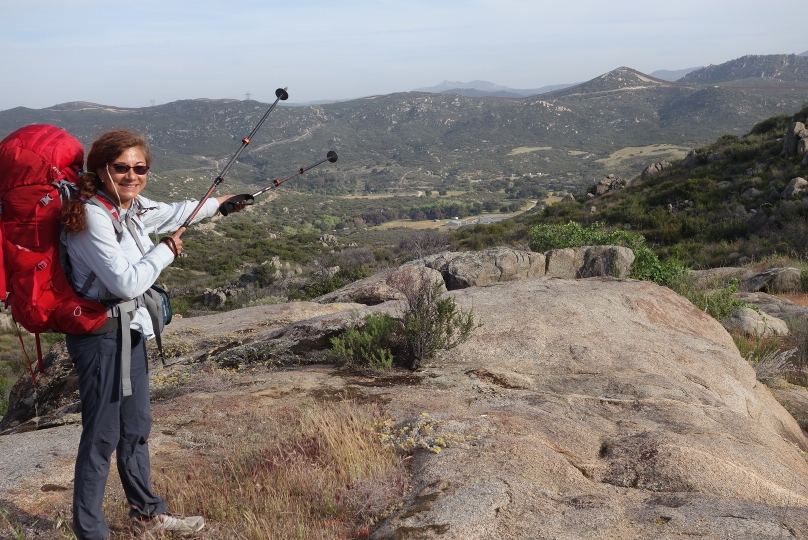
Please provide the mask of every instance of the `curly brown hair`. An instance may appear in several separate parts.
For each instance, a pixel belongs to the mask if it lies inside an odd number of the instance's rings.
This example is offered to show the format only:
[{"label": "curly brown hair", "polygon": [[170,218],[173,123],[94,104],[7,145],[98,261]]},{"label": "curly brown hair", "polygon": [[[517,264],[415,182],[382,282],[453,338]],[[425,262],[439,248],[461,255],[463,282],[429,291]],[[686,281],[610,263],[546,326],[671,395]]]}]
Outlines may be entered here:
[{"label": "curly brown hair", "polygon": [[145,157],[146,165],[150,165],[150,155],[148,143],[142,135],[126,130],[114,130],[102,134],[93,144],[87,158],[87,173],[80,177],[77,183],[78,193],[77,198],[65,201],[62,211],[61,221],[65,231],[74,234],[86,229],[86,214],[83,202],[96,195],[101,184],[100,171],[117,158],[127,149],[135,147],[141,149]]}]

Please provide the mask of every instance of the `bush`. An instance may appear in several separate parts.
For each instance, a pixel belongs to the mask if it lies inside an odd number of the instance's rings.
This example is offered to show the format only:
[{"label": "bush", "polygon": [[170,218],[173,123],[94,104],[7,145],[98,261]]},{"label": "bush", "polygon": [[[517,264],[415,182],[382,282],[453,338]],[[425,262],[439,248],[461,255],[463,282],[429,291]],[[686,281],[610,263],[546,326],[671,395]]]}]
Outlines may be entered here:
[{"label": "bush", "polygon": [[585,228],[578,223],[570,221],[566,224],[542,224],[534,226],[531,230],[528,245],[534,252],[543,252],[555,249],[601,245],[611,245],[628,247],[633,251],[635,258],[629,277],[642,280],[651,281],[664,286],[669,286],[686,274],[687,269],[674,258],[662,263],[657,256],[646,244],[645,239],[641,234],[620,230],[606,231],[601,223],[595,223]]},{"label": "bush", "polygon": [[401,272],[392,275],[387,283],[405,296],[405,305],[403,317],[403,338],[404,356],[407,366],[411,369],[416,369],[422,360],[431,358],[438,349],[450,349],[466,341],[475,327],[480,326],[475,323],[472,309],[467,312],[458,308],[453,299],[444,296],[444,290],[442,281],[432,281],[423,273],[419,276]]},{"label": "bush", "polygon": [[404,259],[408,260],[420,258],[443,251],[449,248],[451,241],[447,233],[430,229],[416,232],[401,240],[398,247],[398,251]]},{"label": "bush", "polygon": [[382,371],[392,367],[394,356],[393,351],[399,348],[401,329],[401,324],[388,314],[372,314],[366,316],[364,326],[360,328],[350,328],[342,335],[331,339],[331,349],[330,353],[338,365],[345,365],[361,367],[368,367],[375,371]]},{"label": "bush", "polygon": [[695,278],[691,276],[683,276],[671,282],[671,288],[676,292],[687,299],[701,310],[720,321],[730,316],[741,307],[748,307],[747,303],[734,298],[733,294],[738,291],[738,280],[733,278],[726,285],[715,281],[705,286],[697,286]]},{"label": "bush", "polygon": [[338,364],[370,368],[377,372],[390,368],[395,360],[411,369],[417,369],[421,361],[430,358],[440,349],[450,349],[467,340],[475,327],[480,326],[475,322],[472,310],[464,311],[458,308],[453,299],[445,296],[442,282],[429,280],[424,274],[417,276],[402,272],[391,275],[387,283],[405,296],[405,306],[401,322],[386,314],[374,314],[366,316],[364,326],[350,329],[340,336],[331,339],[330,354]]}]

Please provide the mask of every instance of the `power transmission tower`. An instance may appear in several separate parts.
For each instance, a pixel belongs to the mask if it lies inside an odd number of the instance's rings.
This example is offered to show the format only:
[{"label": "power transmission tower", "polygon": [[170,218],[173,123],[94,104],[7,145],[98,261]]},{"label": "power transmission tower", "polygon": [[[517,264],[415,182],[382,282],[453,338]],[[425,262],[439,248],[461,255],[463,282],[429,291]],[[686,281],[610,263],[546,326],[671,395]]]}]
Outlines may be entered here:
[{"label": "power transmission tower", "polygon": [[249,91],[245,93],[246,100],[249,101],[251,98],[251,94]]},{"label": "power transmission tower", "polygon": [[151,99],[153,100],[150,100],[150,103],[152,107],[155,106],[155,100]]}]

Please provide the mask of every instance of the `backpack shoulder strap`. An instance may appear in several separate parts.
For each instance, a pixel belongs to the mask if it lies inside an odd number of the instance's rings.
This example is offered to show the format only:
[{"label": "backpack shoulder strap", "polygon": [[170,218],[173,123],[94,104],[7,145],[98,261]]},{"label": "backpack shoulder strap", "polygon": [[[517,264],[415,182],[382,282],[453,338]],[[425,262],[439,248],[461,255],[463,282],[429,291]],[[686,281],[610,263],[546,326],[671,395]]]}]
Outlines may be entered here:
[{"label": "backpack shoulder strap", "polygon": [[[115,205],[99,192],[94,196],[86,201],[86,204],[93,204],[104,211],[110,218],[116,234],[116,240],[120,243],[123,237],[123,229],[124,225],[120,222],[118,210]],[[94,272],[91,272],[81,288],[77,293],[84,298],[89,288],[97,276]]]},{"label": "backpack shoulder strap", "polygon": [[118,211],[114,204],[109,201],[104,197],[97,194],[88,200],[87,203],[91,203],[100,208],[109,216],[116,233],[117,241],[120,242],[123,235],[123,226],[120,221]]}]

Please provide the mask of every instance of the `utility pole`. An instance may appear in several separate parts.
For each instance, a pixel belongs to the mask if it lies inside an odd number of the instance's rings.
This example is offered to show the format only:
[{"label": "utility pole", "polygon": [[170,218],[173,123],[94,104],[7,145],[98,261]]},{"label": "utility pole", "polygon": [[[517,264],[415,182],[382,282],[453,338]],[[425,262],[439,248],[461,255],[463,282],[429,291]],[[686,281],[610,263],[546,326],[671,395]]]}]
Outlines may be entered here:
[{"label": "utility pole", "polygon": [[245,93],[246,100],[249,101],[251,98],[251,94],[249,91]]}]

